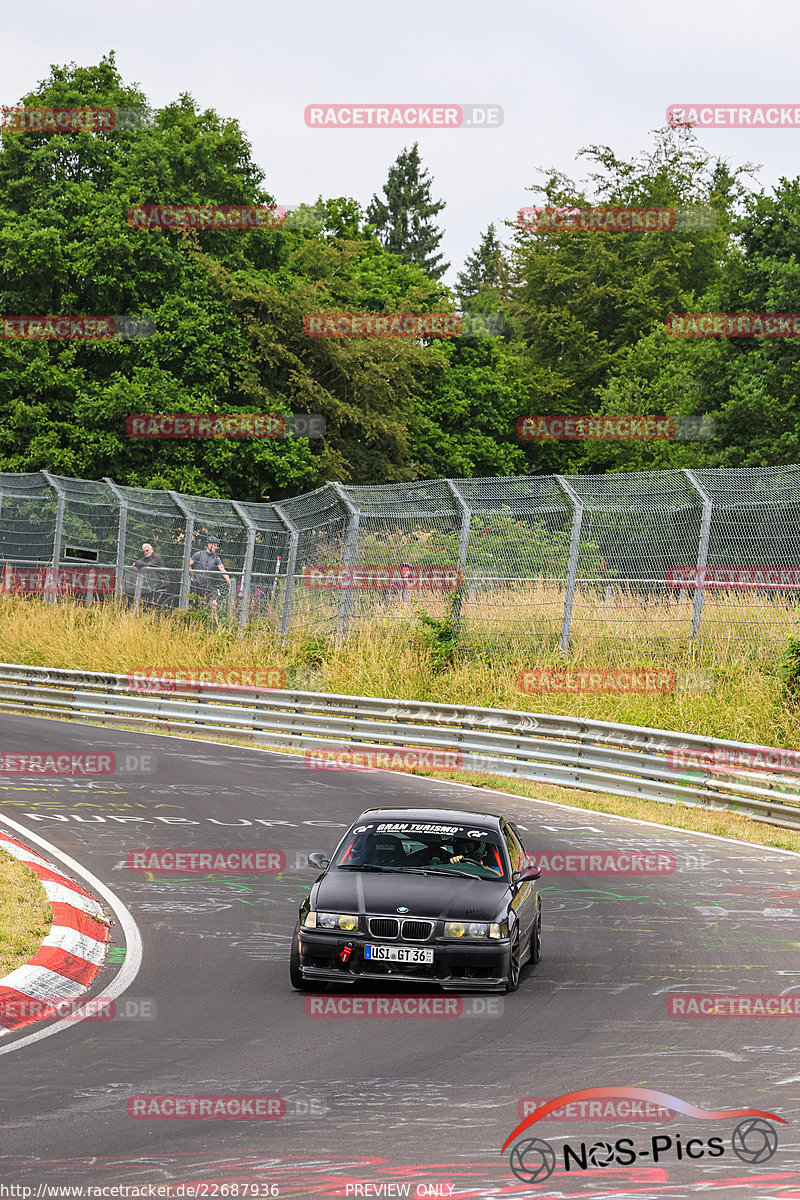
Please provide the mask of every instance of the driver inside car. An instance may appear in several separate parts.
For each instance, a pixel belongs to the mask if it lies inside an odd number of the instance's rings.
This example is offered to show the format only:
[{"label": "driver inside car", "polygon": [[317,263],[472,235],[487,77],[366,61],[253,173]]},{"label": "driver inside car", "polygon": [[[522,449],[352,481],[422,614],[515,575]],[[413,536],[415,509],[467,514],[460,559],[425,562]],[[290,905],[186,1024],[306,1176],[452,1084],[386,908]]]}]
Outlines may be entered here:
[{"label": "driver inside car", "polygon": [[502,867],[495,848],[489,842],[457,837],[444,844],[440,839],[430,840],[424,848],[411,857],[411,861],[418,866],[458,864],[463,861],[475,863],[502,876]]},{"label": "driver inside car", "polygon": [[493,847],[485,841],[477,842],[467,838],[453,838],[453,856],[448,860],[452,863],[458,863],[464,860],[474,862],[485,868],[502,875],[502,868]]}]

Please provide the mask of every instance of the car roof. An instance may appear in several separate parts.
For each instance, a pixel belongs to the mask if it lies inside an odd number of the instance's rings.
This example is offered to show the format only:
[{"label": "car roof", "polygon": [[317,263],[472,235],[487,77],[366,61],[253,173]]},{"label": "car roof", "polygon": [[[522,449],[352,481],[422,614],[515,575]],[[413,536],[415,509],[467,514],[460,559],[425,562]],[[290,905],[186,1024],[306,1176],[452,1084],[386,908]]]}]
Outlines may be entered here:
[{"label": "car roof", "polygon": [[370,808],[361,814],[357,821],[373,819],[382,821],[420,823],[464,823],[465,818],[499,829],[502,816],[497,814],[456,809],[412,808]]}]

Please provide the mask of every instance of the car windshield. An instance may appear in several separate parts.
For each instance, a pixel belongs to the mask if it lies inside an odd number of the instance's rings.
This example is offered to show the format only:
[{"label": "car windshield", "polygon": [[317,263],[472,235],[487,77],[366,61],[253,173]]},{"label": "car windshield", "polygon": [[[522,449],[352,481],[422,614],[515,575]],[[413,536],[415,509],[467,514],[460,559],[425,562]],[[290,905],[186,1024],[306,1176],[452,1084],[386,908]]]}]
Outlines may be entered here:
[{"label": "car windshield", "polygon": [[331,865],[341,870],[421,873],[507,881],[506,869],[499,836],[495,831],[469,826],[447,826],[428,823],[398,822],[373,822],[356,825],[345,837]]}]

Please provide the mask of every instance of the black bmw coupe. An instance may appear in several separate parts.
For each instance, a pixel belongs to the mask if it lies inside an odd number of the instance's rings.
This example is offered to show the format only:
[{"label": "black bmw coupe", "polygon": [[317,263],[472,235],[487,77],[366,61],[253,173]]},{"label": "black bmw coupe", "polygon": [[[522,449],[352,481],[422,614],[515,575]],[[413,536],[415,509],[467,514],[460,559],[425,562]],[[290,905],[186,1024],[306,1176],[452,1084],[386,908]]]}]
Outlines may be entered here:
[{"label": "black bmw coupe", "polygon": [[322,853],[309,854],[309,863],[322,871],[300,908],[290,956],[290,981],[297,990],[308,991],[328,983],[343,984],[378,980],[408,984],[430,983],[452,991],[515,991],[519,985],[522,966],[538,962],[541,951],[541,898],[534,882],[540,875],[523,847],[518,829],[501,815],[452,810],[379,808],[365,811],[347,832],[329,861]]}]

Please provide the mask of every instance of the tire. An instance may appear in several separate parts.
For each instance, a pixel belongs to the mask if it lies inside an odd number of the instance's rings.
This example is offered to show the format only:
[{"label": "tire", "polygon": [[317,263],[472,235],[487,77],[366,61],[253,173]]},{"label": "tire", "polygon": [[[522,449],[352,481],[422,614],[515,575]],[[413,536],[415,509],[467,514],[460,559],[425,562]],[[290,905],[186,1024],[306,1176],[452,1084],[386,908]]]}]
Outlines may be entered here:
[{"label": "tire", "polygon": [[290,955],[289,971],[292,987],[296,990],[306,992],[315,990],[314,985],[303,978],[300,963],[299,935],[296,929],[293,939]]},{"label": "tire", "polygon": [[533,966],[541,960],[541,908],[539,908],[534,928],[531,933],[530,952],[530,956],[529,961]]},{"label": "tire", "polygon": [[520,985],[521,965],[520,940],[518,928],[515,928],[511,942],[508,972],[506,980],[505,991],[509,993],[516,991]]}]

